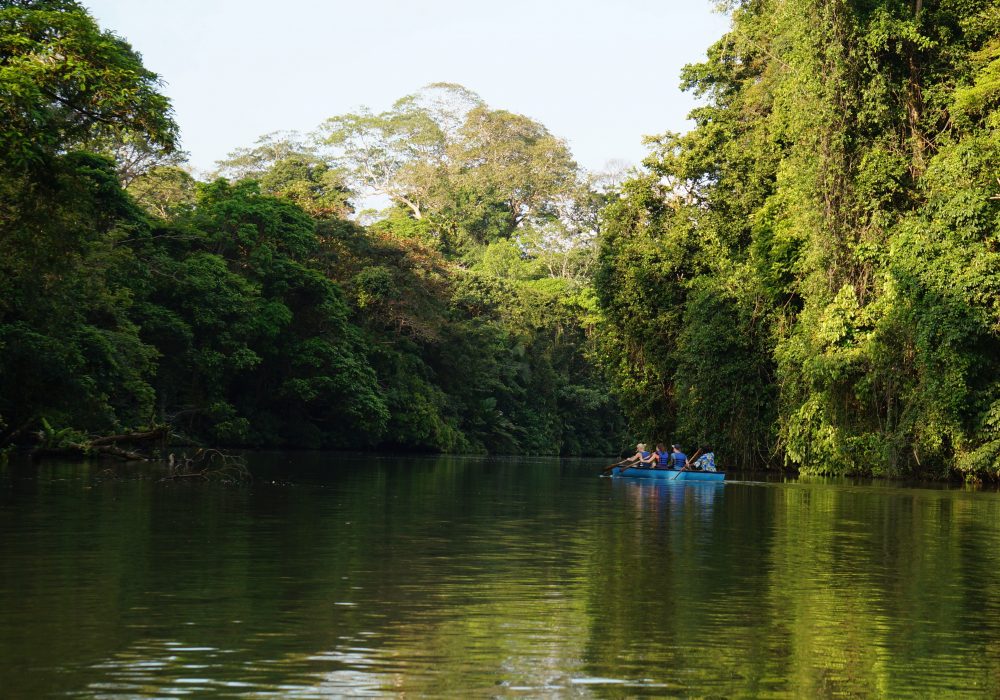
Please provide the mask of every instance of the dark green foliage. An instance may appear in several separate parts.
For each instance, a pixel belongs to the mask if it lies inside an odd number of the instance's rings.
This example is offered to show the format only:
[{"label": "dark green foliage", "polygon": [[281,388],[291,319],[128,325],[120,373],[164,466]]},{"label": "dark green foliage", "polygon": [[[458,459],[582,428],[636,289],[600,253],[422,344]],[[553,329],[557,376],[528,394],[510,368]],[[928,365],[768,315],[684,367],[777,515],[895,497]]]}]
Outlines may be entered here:
[{"label": "dark green foliage", "polygon": [[[615,452],[621,428],[616,403],[608,393],[588,354],[591,341],[582,321],[591,311],[584,296],[570,291],[566,283],[515,274],[512,281],[476,271],[456,271],[438,249],[410,236],[412,219],[390,217],[372,234],[356,229],[342,231],[337,238],[343,249],[330,273],[350,280],[347,287],[356,309],[354,318],[366,335],[370,360],[384,388],[390,418],[383,442],[396,448],[435,451],[469,451],[499,453],[583,454]],[[530,260],[519,263],[530,269]]]},{"label": "dark green foliage", "polygon": [[139,135],[162,148],[170,148],[177,130],[170,117],[168,101],[156,92],[156,76],[145,70],[130,46],[109,32],[101,32],[86,12],[73,1],[5,3],[0,9],[0,244],[0,442],[16,439],[48,417],[53,425],[68,423],[87,430],[110,431],[152,419],[153,390],[148,381],[158,352],[142,341],[131,315],[133,294],[124,280],[134,261],[122,243],[147,227],[143,215],[121,190],[112,164],[99,156],[71,151],[75,145],[114,133]]},{"label": "dark green foliage", "polygon": [[617,406],[598,375],[590,354],[592,345],[583,321],[593,303],[584,294],[573,294],[554,280],[507,282],[472,273],[458,283],[454,299],[457,311],[472,318],[462,323],[449,351],[439,357],[439,374],[457,400],[467,423],[469,438],[488,451],[504,453],[583,454],[617,452],[616,443],[622,431]]},{"label": "dark green foliage", "polygon": [[[654,401],[637,409],[633,420],[695,440],[718,442],[721,460],[746,465],[783,462],[812,472],[945,475],[956,470],[970,478],[1000,476],[997,419],[1000,283],[995,247],[1000,218],[998,140],[1000,101],[998,83],[1000,15],[990,0],[949,3],[764,2],[733,3],[733,27],[701,64],[684,69],[685,85],[709,100],[692,114],[698,126],[687,135],[657,138],[647,165],[653,175],[626,184],[622,200],[609,208],[597,290],[611,322],[604,342],[608,365]],[[655,288],[647,281],[674,264],[684,250],[683,278]],[[693,245],[680,249],[686,231],[693,231]]]},{"label": "dark green foliage", "polygon": [[204,187],[196,211],[189,220],[179,221],[175,232],[154,238],[150,255],[158,257],[152,273],[143,327],[154,344],[165,349],[157,379],[162,407],[195,435],[209,435],[215,441],[254,445],[345,446],[367,445],[377,441],[386,420],[385,408],[356,330],[348,322],[348,308],[338,287],[307,263],[318,247],[313,220],[291,203],[258,194],[254,183],[232,186],[221,180]]},{"label": "dark green foliage", "polygon": [[145,225],[141,214],[121,191],[111,163],[100,157],[71,153],[54,159],[44,184],[17,177],[13,182],[10,215],[0,228],[0,430],[13,435],[47,417],[55,423],[71,422],[78,427],[91,430],[116,430],[124,423],[136,425],[152,418],[153,390],[147,382],[157,352],[142,341],[130,314],[132,295],[120,278],[132,262],[130,254],[117,243]]},{"label": "dark green foliage", "polygon": [[687,292],[685,280],[690,276],[693,237],[675,211],[664,204],[662,190],[651,176],[627,183],[621,199],[609,205],[604,213],[606,224],[602,240],[601,255],[595,282],[599,301],[607,316],[602,357],[633,426],[642,435],[672,436],[676,428],[677,405],[675,391],[669,379],[676,370],[677,362],[673,352],[682,329],[683,305]]},{"label": "dark green foliage", "polygon": [[126,42],[110,32],[102,32],[85,10],[73,0],[41,0],[0,5],[0,128],[0,157],[8,169],[46,167],[50,159],[69,147],[104,136],[138,133],[151,143],[171,147],[176,137],[176,127],[171,118],[168,100],[157,92],[158,77],[143,67],[139,57]]},{"label": "dark green foliage", "polygon": [[[4,118],[0,180],[0,444],[56,441],[56,437],[132,430],[156,423],[197,441],[219,445],[571,454],[613,451],[621,428],[616,407],[592,361],[593,302],[583,280],[586,248],[566,244],[577,232],[559,221],[556,199],[567,200],[578,176],[565,146],[536,122],[510,113],[476,108],[448,168],[430,169],[431,147],[445,133],[425,110],[404,106],[395,128],[431,139],[411,152],[412,187],[434,183],[425,216],[404,205],[368,229],[340,218],[351,211],[341,173],[293,138],[267,137],[220,164],[235,179],[198,183],[181,168],[167,164],[176,129],[156,80],[126,43],[99,28],[73,1],[3,3],[0,13],[0,111]],[[95,152],[141,155],[141,159],[113,162]],[[596,211],[596,192],[581,199]],[[558,246],[546,250],[543,241],[561,236]]]},{"label": "dark green foliage", "polygon": [[678,410],[677,436],[684,444],[694,446],[710,443],[715,451],[741,464],[755,464],[766,460],[775,436],[768,427],[773,425],[777,414],[777,393],[774,383],[774,367],[765,361],[772,350],[766,317],[755,316],[755,309],[729,290],[711,287],[710,277],[705,276],[692,290],[685,305],[685,314],[676,347],[677,367],[675,374]]}]

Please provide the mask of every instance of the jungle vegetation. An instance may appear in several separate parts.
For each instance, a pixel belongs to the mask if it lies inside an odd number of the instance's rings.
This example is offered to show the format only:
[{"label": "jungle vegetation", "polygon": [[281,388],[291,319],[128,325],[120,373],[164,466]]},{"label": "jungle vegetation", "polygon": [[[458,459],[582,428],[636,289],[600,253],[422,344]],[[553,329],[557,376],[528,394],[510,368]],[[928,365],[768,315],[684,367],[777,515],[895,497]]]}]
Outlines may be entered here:
[{"label": "jungle vegetation", "polygon": [[[211,177],[196,180],[184,166],[177,125],[158,79],[126,41],[97,24],[75,0],[6,0],[0,11],[0,447],[165,427],[203,445],[565,454],[617,454],[630,435],[694,445],[709,441],[724,465],[894,476],[997,478],[1000,471],[1000,10],[994,0],[732,0],[718,5],[733,18],[731,30],[680,78],[701,99],[691,132],[649,137],[649,158],[623,183],[609,184],[578,167],[565,143],[531,118],[493,107],[462,85],[431,84],[390,107],[333,116],[308,135],[276,132],[230,154]],[[371,195],[387,204],[381,213],[355,211]]]},{"label": "jungle vegetation", "polygon": [[684,86],[704,98],[690,133],[652,137],[645,171],[623,185],[621,196],[606,208],[596,287],[604,313],[605,363],[621,395],[656,396],[656,402],[624,402],[631,423],[653,434],[677,434],[683,442],[712,441],[719,452],[744,465],[787,465],[809,472],[849,472],[891,476],[960,474],[972,479],[1000,475],[1000,6],[993,0],[928,1],[916,0],[750,0],[722,3],[732,16],[732,30],[709,49],[705,62],[684,69]]},{"label": "jungle vegetation", "polygon": [[[41,442],[87,444],[88,437],[164,427],[186,440],[220,446],[382,449],[465,452],[571,454],[617,452],[624,425],[617,403],[593,360],[597,311],[589,275],[596,258],[597,212],[603,201],[562,142],[533,119],[489,107],[472,92],[456,85],[436,85],[400,100],[386,113],[361,112],[332,118],[311,137],[273,133],[221,162],[217,176],[198,182],[181,165],[177,126],[157,78],[125,40],[97,26],[85,9],[72,0],[0,2],[0,446]],[[374,192],[389,198],[389,210],[365,226],[350,218],[352,202]]]}]

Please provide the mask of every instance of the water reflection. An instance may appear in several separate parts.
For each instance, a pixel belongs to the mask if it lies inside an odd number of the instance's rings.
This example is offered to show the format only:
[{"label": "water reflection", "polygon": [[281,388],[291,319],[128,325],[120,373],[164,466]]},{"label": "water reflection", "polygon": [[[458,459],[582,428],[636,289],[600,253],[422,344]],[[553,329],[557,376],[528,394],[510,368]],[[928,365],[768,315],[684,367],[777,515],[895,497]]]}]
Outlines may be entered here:
[{"label": "water reflection", "polygon": [[686,517],[694,527],[700,522],[703,526],[712,521],[715,502],[723,497],[726,484],[714,482],[658,482],[651,480],[614,479],[612,482],[615,489],[620,491],[630,500],[632,508],[638,512],[650,511],[657,519],[670,518],[677,520],[676,525],[682,525]]},{"label": "water reflection", "polygon": [[1000,696],[1000,498],[994,493],[813,482],[663,484],[596,478],[601,463],[442,459],[375,461],[314,454],[258,456],[257,481],[248,488],[163,484],[147,478],[110,479],[75,465],[35,479],[7,471],[0,477],[0,683],[5,696],[164,697],[317,697],[373,695],[623,697],[677,695],[806,697],[853,696]]}]

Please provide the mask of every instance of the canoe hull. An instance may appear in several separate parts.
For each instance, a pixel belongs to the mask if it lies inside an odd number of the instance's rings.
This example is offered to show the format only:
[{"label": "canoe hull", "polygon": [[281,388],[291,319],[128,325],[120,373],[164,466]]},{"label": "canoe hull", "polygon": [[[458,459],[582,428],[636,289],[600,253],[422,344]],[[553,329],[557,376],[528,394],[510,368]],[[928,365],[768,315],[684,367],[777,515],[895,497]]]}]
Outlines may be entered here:
[{"label": "canoe hull", "polygon": [[718,471],[714,472],[707,471],[664,469],[655,469],[628,467],[624,468],[616,467],[612,470],[612,477],[647,479],[653,479],[659,481],[703,481],[720,482],[725,480],[725,472]]}]

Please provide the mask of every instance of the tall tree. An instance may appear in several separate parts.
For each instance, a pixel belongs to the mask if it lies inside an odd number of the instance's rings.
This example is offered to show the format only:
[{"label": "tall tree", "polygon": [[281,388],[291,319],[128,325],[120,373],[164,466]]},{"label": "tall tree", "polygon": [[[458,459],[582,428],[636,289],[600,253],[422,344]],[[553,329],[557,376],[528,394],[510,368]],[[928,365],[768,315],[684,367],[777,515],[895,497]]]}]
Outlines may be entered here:
[{"label": "tall tree", "polygon": [[129,250],[118,243],[145,229],[144,216],[122,193],[109,160],[75,150],[98,139],[127,136],[167,152],[174,146],[177,130],[155,74],[144,68],[137,53],[121,38],[101,30],[80,4],[67,0],[39,0],[0,4],[0,223],[0,435],[5,443],[46,417],[88,429],[109,430],[151,419],[153,394],[148,382],[156,352],[141,340],[129,313],[132,298],[123,274],[133,262]]},{"label": "tall tree", "polygon": [[[732,30],[710,49],[706,62],[684,69],[685,83],[708,101],[693,112],[697,127],[688,134],[657,139],[644,176],[624,186],[624,202],[609,208],[598,283],[609,318],[609,364],[630,373],[629,357],[641,357],[650,389],[664,397],[636,418],[648,420],[665,410],[685,439],[727,439],[725,452],[746,465],[780,461],[808,470],[945,474],[956,467],[974,476],[1000,473],[993,415],[996,345],[991,240],[996,228],[988,172],[995,158],[996,56],[994,43],[1000,17],[988,0],[958,4],[756,0],[726,4],[733,16]],[[627,278],[663,280],[647,296],[649,310],[628,306]],[[644,268],[652,264],[672,271],[678,237],[689,242],[682,271],[672,281]],[[674,333],[660,334],[650,328],[670,318]]]},{"label": "tall tree", "polygon": [[367,110],[332,118],[323,126],[327,146],[334,150],[334,162],[341,166],[359,191],[384,195],[405,208],[416,220],[424,220],[446,249],[453,250],[512,236],[522,225],[554,218],[558,203],[578,190],[578,170],[565,143],[551,135],[543,125],[524,116],[489,108],[473,93],[457,85],[435,84],[416,94],[401,98],[388,113],[374,114]]},{"label": "tall tree", "polygon": [[99,137],[138,134],[150,145],[170,149],[176,141],[177,129],[171,116],[170,103],[159,91],[159,76],[143,67],[139,56],[128,43],[109,31],[103,31],[75,0],[37,0],[0,5],[0,114],[5,125],[0,134],[0,154],[9,169],[40,164],[75,145]]}]

